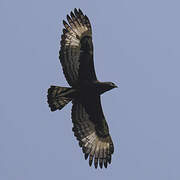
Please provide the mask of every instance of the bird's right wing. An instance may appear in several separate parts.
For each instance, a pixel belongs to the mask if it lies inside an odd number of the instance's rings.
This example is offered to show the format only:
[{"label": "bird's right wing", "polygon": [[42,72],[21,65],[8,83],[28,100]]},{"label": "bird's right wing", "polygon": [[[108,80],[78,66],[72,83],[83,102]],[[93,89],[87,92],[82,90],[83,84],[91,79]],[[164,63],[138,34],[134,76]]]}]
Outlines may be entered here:
[{"label": "bird's right wing", "polygon": [[100,97],[99,96],[97,97],[82,101],[78,100],[73,100],[72,114],[73,128],[74,134],[79,142],[80,148],[81,146],[84,154],[85,154],[85,158],[86,160],[89,156],[89,165],[91,166],[94,158],[94,165],[96,169],[98,165],[102,168],[104,163],[104,167],[107,167],[108,163],[110,164],[111,162],[111,155],[113,154],[114,150],[113,142],[109,133],[108,126],[103,114],[100,101]]},{"label": "bird's right wing", "polygon": [[63,21],[64,26],[63,33],[61,37],[61,48],[59,54],[60,61],[63,68],[63,71],[67,81],[68,81],[69,85],[73,87],[76,87],[79,82],[79,81],[86,80],[97,80],[94,67],[93,56],[92,30],[90,22],[87,16],[83,14],[81,10],[79,9],[80,10],[75,9],[73,14],[71,11],[70,15],[71,16],[67,15],[67,19],[68,23],[65,21]]}]

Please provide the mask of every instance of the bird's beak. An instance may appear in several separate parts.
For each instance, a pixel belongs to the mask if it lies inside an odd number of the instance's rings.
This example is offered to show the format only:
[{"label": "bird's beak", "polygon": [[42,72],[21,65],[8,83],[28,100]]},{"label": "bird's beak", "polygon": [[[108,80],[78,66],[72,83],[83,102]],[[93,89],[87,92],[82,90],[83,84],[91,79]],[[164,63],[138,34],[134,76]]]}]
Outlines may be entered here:
[{"label": "bird's beak", "polygon": [[119,87],[115,85],[114,88],[118,88]]}]

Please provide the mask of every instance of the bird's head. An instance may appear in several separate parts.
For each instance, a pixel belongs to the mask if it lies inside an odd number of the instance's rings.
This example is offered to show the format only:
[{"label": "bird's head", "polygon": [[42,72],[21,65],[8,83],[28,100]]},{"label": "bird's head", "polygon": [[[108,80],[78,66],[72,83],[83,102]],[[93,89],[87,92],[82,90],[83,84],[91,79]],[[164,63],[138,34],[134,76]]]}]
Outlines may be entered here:
[{"label": "bird's head", "polygon": [[116,86],[113,82],[103,82],[102,84],[101,82],[100,94],[104,94],[103,93],[110,90],[114,88],[117,88],[117,84]]},{"label": "bird's head", "polygon": [[107,86],[108,86],[109,90],[115,88],[119,87],[118,86],[114,84],[116,83],[110,82],[106,82]]},{"label": "bird's head", "polygon": [[103,93],[112,89],[117,88],[117,84],[116,86],[113,82],[105,82],[101,84],[104,84],[100,87],[102,87],[102,91],[101,92]]},{"label": "bird's head", "polygon": [[103,94],[105,92],[110,90],[114,88],[117,88],[117,84],[116,86],[113,82],[102,82],[96,81],[95,84],[94,84],[97,89],[97,92],[98,90],[99,94]]}]

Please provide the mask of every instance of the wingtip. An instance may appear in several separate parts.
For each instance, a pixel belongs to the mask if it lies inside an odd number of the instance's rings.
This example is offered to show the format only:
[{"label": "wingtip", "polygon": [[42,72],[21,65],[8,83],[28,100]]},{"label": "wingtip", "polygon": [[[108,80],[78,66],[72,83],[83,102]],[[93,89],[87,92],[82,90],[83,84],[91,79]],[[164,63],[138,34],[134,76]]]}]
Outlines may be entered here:
[{"label": "wingtip", "polygon": [[98,158],[95,158],[94,161],[94,166],[97,170],[98,164]]},{"label": "wingtip", "polygon": [[68,14],[66,17],[68,21],[71,20],[70,16]]},{"label": "wingtip", "polygon": [[84,154],[85,161],[86,159],[87,161],[88,155],[89,154]]},{"label": "wingtip", "polygon": [[104,167],[107,168],[107,159],[104,159]]},{"label": "wingtip", "polygon": [[93,156],[90,155],[89,160],[89,166],[91,166],[93,161]]},{"label": "wingtip", "polygon": [[74,8],[74,13],[78,12],[77,8]]},{"label": "wingtip", "polygon": [[111,164],[111,156],[110,154],[107,158],[108,163]]},{"label": "wingtip", "polygon": [[102,169],[103,165],[103,160],[104,159],[100,158],[99,163],[100,168]]},{"label": "wingtip", "polygon": [[64,20],[63,19],[63,24],[66,25],[68,23]]},{"label": "wingtip", "polygon": [[71,11],[70,13],[71,17],[75,17],[74,13]]},{"label": "wingtip", "polygon": [[81,9],[79,7],[79,13],[83,15],[83,13]]},{"label": "wingtip", "polygon": [[78,17],[79,17],[79,13],[76,7],[74,10],[75,15]]}]

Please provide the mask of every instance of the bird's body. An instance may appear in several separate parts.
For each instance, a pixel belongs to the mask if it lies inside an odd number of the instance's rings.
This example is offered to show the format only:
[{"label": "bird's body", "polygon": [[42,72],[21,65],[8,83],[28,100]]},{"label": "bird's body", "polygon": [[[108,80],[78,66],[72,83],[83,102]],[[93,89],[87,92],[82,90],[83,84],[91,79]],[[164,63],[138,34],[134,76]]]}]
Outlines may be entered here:
[{"label": "bird's body", "polygon": [[114,150],[114,146],[109,133],[109,129],[102,110],[100,98],[101,94],[118,86],[111,82],[99,82],[97,79],[94,66],[93,55],[92,30],[91,27],[90,22],[86,15],[85,16],[79,8],[79,10],[75,9],[73,14],[71,11],[71,17],[67,14],[68,25],[65,20],[63,23],[65,28],[61,37],[60,61],[62,66],[65,77],[71,87],[67,88],[68,87],[51,86],[48,91],[48,101],[51,111],[60,110],[67,104],[71,101],[73,105],[72,110],[72,117],[73,127],[72,129],[85,155],[85,159],[89,158],[89,165],[91,165],[94,159],[94,164],[97,169],[98,163],[102,169],[102,166],[107,167],[107,163],[111,163],[111,156]]}]

